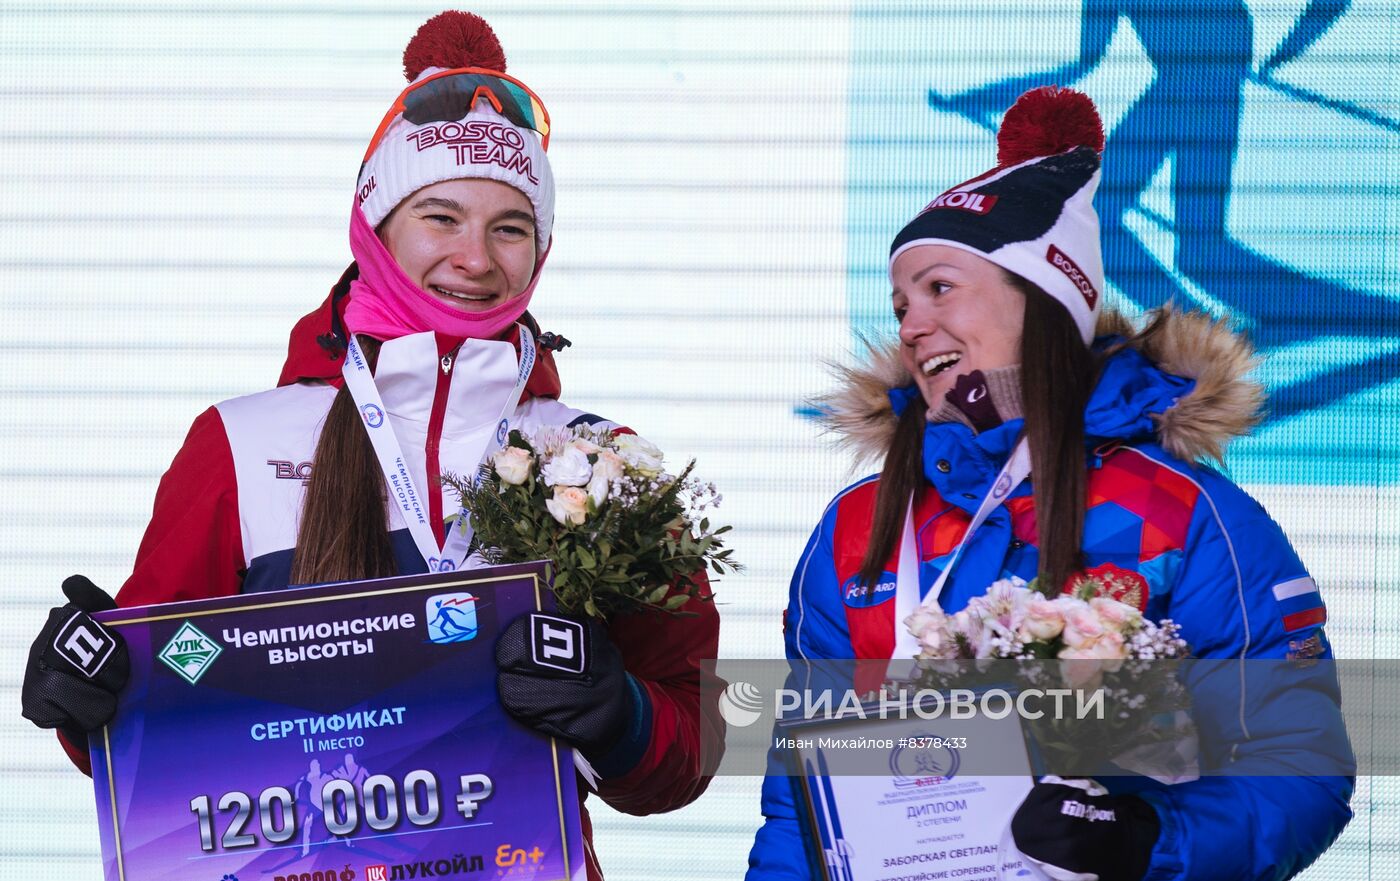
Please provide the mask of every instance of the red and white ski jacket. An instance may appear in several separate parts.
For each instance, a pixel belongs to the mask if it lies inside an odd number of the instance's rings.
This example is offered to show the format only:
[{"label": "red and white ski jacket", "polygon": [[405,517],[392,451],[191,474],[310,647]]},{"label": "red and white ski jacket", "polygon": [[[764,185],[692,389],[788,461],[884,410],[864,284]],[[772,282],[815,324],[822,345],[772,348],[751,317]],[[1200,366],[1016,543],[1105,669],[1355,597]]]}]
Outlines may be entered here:
[{"label": "red and white ski jacket", "polygon": [[[295,328],[280,387],[219,403],[198,416],[158,488],[152,517],[137,554],[134,570],[117,595],[118,605],[132,606],[282,589],[288,585],[297,525],[320,431],[337,390],[340,358],[317,347],[316,331],[329,327],[330,299]],[[700,660],[717,656],[719,617],[712,602],[691,601],[688,618],[656,612],[615,616],[608,630],[646,699],[625,740],[595,765],[602,777],[598,793],[613,808],[636,816],[669,811],[693,802],[709,783],[701,765],[701,743],[722,744],[723,726],[714,700],[702,705]],[[384,343],[376,366],[376,383],[414,479],[421,488],[438,486],[441,473],[471,473],[517,379],[516,339],[460,342],[424,333]],[[587,423],[610,428],[620,426],[557,401],[559,385],[551,354],[542,348],[511,425],[527,432],[539,426]],[[425,573],[426,567],[395,506],[390,506],[390,536],[402,574]],[[445,511],[455,510],[455,499],[446,491],[426,493],[440,541]],[[602,879],[591,846],[591,826],[586,809],[582,814],[589,855],[589,879]],[[90,774],[86,752],[63,742],[73,762]],[[581,800],[588,788],[580,781]]]}]

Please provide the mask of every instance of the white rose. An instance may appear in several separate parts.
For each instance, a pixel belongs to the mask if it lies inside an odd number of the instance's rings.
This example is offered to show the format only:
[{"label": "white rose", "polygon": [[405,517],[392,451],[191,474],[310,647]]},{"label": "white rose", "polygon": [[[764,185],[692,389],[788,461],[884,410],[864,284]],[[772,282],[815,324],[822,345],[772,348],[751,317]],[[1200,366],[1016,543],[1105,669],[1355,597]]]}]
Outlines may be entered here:
[{"label": "white rose", "polygon": [[917,637],[930,628],[947,628],[947,616],[942,610],[925,606],[921,606],[906,618],[904,623],[911,634]]},{"label": "white rose", "polygon": [[587,486],[588,495],[593,499],[595,507],[601,506],[608,496],[612,483],[623,476],[624,464],[621,458],[611,451],[603,450],[598,453],[597,460],[593,465],[592,476]]},{"label": "white rose", "polygon": [[1023,635],[1033,640],[1050,640],[1060,635],[1064,628],[1064,618],[1058,605],[1047,598],[1039,597],[1030,600],[1026,608],[1026,615],[1022,622]]},{"label": "white rose", "polygon": [[1069,649],[1087,649],[1105,636],[1108,632],[1097,613],[1085,603],[1080,602],[1065,609],[1063,613],[1064,627],[1062,638]]},{"label": "white rose", "polygon": [[602,449],[598,454],[597,461],[594,467],[606,467],[615,474],[614,479],[620,479],[625,471],[626,463],[624,459],[611,449]]},{"label": "white rose", "polygon": [[1103,683],[1103,670],[1100,662],[1092,658],[1087,650],[1065,649],[1060,652],[1062,680],[1071,688],[1089,691],[1097,690]]},{"label": "white rose", "polygon": [[565,449],[546,461],[541,470],[541,474],[547,486],[562,486],[581,487],[588,483],[593,470],[586,455],[578,449],[570,447]]},{"label": "white rose", "polygon": [[955,659],[958,654],[958,646],[951,633],[945,628],[938,627],[925,630],[918,638],[921,651],[916,657],[920,659]]},{"label": "white rose", "polygon": [[[1105,668],[1111,672],[1121,667],[1121,661],[1128,657],[1128,651],[1122,636],[1116,633],[1107,632],[1091,646],[1081,649],[1064,651],[1075,651],[1077,658],[1089,658],[1105,662]],[[1066,652],[1062,651],[1060,657],[1064,657]]]},{"label": "white rose", "polygon": [[615,437],[614,442],[618,453],[629,467],[645,476],[654,477],[661,473],[664,456],[663,452],[648,441],[636,435],[623,434]]},{"label": "white rose", "polygon": [[1091,645],[1083,648],[1065,648],[1059,654],[1062,663],[1062,675],[1068,685],[1073,688],[1093,690],[1101,686],[1104,673],[1116,672],[1122,665],[1127,656],[1127,649],[1120,635],[1113,633],[1108,633]]},{"label": "white rose", "polygon": [[949,659],[957,656],[957,646],[949,625],[949,619],[939,608],[921,607],[905,619],[905,625],[918,642],[921,650],[916,657],[920,659]]},{"label": "white rose", "polygon": [[1120,633],[1136,628],[1141,625],[1143,619],[1141,614],[1137,608],[1108,597],[1096,597],[1089,601],[1090,606],[1104,623],[1114,630]]},{"label": "white rose", "polygon": [[509,446],[502,449],[492,455],[492,465],[504,484],[519,485],[524,483],[528,477],[533,463],[533,457],[528,451],[518,447]]},{"label": "white rose", "polygon": [[582,488],[571,486],[555,486],[553,498],[545,500],[546,507],[550,514],[562,525],[578,525],[583,523],[587,515],[588,494]]},{"label": "white rose", "polygon": [[570,442],[570,446],[588,455],[599,453],[603,448],[589,440],[582,437],[577,437]]}]

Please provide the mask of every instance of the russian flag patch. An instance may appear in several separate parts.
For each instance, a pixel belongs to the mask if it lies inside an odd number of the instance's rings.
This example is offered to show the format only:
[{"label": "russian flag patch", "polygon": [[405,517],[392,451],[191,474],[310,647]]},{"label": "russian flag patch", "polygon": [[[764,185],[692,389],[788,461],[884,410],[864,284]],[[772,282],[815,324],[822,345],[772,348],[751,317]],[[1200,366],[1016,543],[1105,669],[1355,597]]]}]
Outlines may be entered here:
[{"label": "russian flag patch", "polygon": [[1306,576],[1274,585],[1272,589],[1286,632],[1293,632],[1325,623],[1327,615],[1319,590],[1312,578]]}]

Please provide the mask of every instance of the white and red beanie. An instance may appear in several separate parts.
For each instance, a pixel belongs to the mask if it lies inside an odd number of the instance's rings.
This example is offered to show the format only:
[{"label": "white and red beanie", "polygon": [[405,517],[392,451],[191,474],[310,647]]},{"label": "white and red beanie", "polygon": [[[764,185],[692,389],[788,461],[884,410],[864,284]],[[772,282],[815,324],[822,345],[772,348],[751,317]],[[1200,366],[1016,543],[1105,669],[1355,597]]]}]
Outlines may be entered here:
[{"label": "white and red beanie", "polygon": [[1104,286],[1099,224],[1092,200],[1100,180],[1100,157],[1104,144],[1103,124],[1089,96],[1074,90],[1048,86],[1026,91],[1006,113],[998,134],[998,166],[939,195],[899,232],[891,246],[890,267],[902,252],[921,245],[946,245],[970,252],[1032,282],[1065,306],[1087,344],[1092,338]]},{"label": "white and red beanie", "polygon": [[[534,208],[537,246],[541,252],[549,245],[555,205],[555,184],[543,143],[536,133],[515,125],[499,114],[483,97],[460,119],[413,124],[400,113],[388,126],[373,153],[366,157],[358,178],[358,203],[371,229],[378,226],[406,197],[426,186],[451,179],[474,178],[495,180],[516,188],[528,198]],[[403,55],[405,77],[413,84],[449,69],[474,68],[506,73],[506,60],[501,44],[488,24],[477,15],[448,10],[425,22],[408,44]]]}]

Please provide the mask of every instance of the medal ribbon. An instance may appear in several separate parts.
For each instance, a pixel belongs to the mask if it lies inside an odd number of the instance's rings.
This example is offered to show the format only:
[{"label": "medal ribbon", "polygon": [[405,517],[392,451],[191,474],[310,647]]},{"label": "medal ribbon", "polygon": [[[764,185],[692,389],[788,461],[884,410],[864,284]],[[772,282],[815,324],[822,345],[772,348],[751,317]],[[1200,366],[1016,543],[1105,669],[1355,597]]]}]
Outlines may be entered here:
[{"label": "medal ribbon", "polygon": [[914,499],[912,495],[906,512],[898,565],[895,605],[893,660],[906,662],[919,653],[919,642],[903,622],[921,607],[937,607],[940,595],[949,577],[974,533],[994,510],[1031,474],[1031,460],[1027,442],[1022,438],[982,501],[961,540],[926,596],[921,599],[919,583],[919,558],[913,518]]},{"label": "medal ribbon", "polygon": [[[415,544],[431,572],[453,571],[462,567],[474,533],[465,510],[460,511],[448,532],[443,547],[439,549],[427,512],[427,504],[406,464],[400,443],[389,421],[387,412],[364,355],[355,337],[351,335],[342,371],[346,385],[360,413],[386,482],[391,502],[397,506]],[[536,350],[533,335],[524,325],[517,325],[519,329],[520,350],[518,375],[516,385],[503,404],[495,429],[469,479],[474,482],[480,465],[504,445],[509,435],[510,419],[517,407],[535,362]]]}]

